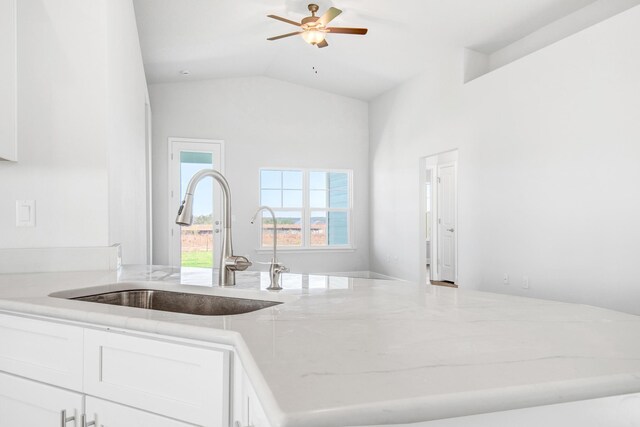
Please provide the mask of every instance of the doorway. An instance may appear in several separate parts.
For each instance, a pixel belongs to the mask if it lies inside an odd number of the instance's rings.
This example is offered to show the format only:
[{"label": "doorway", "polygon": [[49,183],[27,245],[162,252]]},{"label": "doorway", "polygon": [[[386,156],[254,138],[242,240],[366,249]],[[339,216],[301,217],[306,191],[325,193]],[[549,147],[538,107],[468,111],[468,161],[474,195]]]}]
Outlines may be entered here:
[{"label": "doorway", "polygon": [[214,169],[224,174],[223,141],[181,138],[169,138],[169,214],[170,228],[169,261],[172,266],[184,268],[217,268],[218,256],[220,248],[220,241],[218,237],[221,230],[221,218],[222,214],[220,188],[213,183],[213,179],[207,178],[200,182],[196,189],[194,196],[193,215],[193,225],[186,227],[175,224],[175,217],[181,202],[184,198],[187,185],[194,174],[203,169]]},{"label": "doorway", "polygon": [[420,247],[421,273],[422,283],[429,283],[457,287],[458,278],[457,235],[458,200],[457,193],[458,151],[454,150],[422,158],[420,162],[420,229],[421,243]]}]

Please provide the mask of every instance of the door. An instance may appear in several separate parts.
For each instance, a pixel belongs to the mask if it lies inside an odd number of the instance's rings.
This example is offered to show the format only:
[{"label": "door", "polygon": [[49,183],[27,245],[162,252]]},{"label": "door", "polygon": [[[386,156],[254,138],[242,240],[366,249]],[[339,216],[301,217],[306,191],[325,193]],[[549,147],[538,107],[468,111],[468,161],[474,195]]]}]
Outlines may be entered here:
[{"label": "door", "polygon": [[11,375],[0,373],[0,426],[59,426],[63,425],[61,421],[62,410],[66,411],[67,417],[73,419],[64,424],[68,427],[80,426],[79,418],[83,411],[83,398],[81,394],[68,391]]},{"label": "door", "polygon": [[456,282],[456,229],[457,207],[456,182],[456,164],[452,163],[438,166],[438,254],[438,258],[439,276],[441,281]]},{"label": "door", "polygon": [[199,184],[194,195],[193,215],[194,221],[191,227],[181,227],[175,224],[175,219],[189,181],[197,171],[204,169],[215,169],[224,174],[223,155],[223,141],[201,140],[178,138],[169,138],[170,150],[170,182],[169,207],[170,247],[169,259],[170,265],[186,268],[217,268],[220,241],[218,237],[221,229],[221,195],[219,187],[212,178],[205,178]]},{"label": "door", "polygon": [[87,422],[96,421],[96,424],[101,427],[151,427],[190,427],[192,425],[154,414],[113,403],[96,398],[88,396],[86,398],[86,410]]}]

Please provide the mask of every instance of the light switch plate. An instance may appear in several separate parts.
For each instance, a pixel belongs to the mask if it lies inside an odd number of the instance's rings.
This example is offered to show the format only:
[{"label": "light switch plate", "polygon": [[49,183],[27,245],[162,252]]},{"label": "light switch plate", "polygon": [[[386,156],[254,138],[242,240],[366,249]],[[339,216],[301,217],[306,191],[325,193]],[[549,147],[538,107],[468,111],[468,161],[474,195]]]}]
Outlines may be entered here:
[{"label": "light switch plate", "polygon": [[35,227],[35,200],[16,200],[16,227]]}]

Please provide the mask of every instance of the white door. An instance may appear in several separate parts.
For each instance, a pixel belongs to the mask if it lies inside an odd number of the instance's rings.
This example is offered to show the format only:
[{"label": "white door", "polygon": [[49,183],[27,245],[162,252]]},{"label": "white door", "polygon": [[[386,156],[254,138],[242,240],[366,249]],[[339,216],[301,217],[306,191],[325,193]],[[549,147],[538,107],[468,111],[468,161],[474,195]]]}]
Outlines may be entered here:
[{"label": "white door", "polygon": [[438,166],[438,255],[439,279],[442,281],[456,282],[456,229],[457,207],[456,182],[456,165],[453,163]]},{"label": "white door", "polygon": [[67,417],[75,418],[64,424],[68,427],[80,426],[79,418],[83,411],[83,394],[76,393],[6,374],[0,373],[0,425],[9,427],[30,426],[62,426],[61,418],[62,410],[66,411]]},{"label": "white door", "polygon": [[88,396],[86,398],[86,410],[87,422],[96,421],[96,425],[103,427],[170,427],[190,427],[192,425],[154,414],[124,406],[113,403],[96,398]]},{"label": "white door", "polygon": [[223,153],[223,141],[200,140],[177,138],[170,138],[169,185],[169,220],[170,236],[169,261],[171,266],[191,268],[217,268],[220,240],[218,237],[221,229],[221,198],[219,185],[211,178],[204,178],[198,186],[194,195],[193,215],[194,221],[193,225],[189,227],[181,227],[175,224],[175,219],[189,181],[196,172],[203,169],[214,169],[224,174]]}]

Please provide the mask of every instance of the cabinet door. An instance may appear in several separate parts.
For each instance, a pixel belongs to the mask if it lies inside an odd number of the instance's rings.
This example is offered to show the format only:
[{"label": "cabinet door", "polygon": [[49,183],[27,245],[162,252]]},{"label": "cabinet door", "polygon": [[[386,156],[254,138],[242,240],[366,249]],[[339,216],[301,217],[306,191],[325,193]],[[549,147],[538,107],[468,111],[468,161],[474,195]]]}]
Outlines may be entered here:
[{"label": "cabinet door", "polygon": [[233,416],[232,421],[234,427],[242,427],[246,426],[257,427],[271,427],[271,425],[253,387],[244,370],[241,361],[236,357],[234,361],[234,374],[233,403],[232,408]]},{"label": "cabinet door", "polygon": [[88,396],[86,398],[86,412],[87,422],[96,421],[96,425],[100,427],[120,427],[124,426],[129,427],[191,427],[194,425],[185,423],[168,418],[120,405]]},{"label": "cabinet door", "polygon": [[83,398],[81,394],[68,391],[11,375],[0,373],[0,425],[9,427],[28,426],[61,426],[61,413],[64,409],[69,417],[74,417],[74,420],[67,422],[65,427],[73,427],[80,426],[79,418],[82,411]]},{"label": "cabinet door", "polygon": [[72,390],[82,391],[83,367],[83,328],[53,322],[10,315],[0,314],[0,370],[9,373]]},{"label": "cabinet door", "polygon": [[208,427],[223,427],[229,425],[229,350],[186,345],[179,343],[124,334],[86,329],[85,336],[84,390],[87,394],[165,416]]}]

